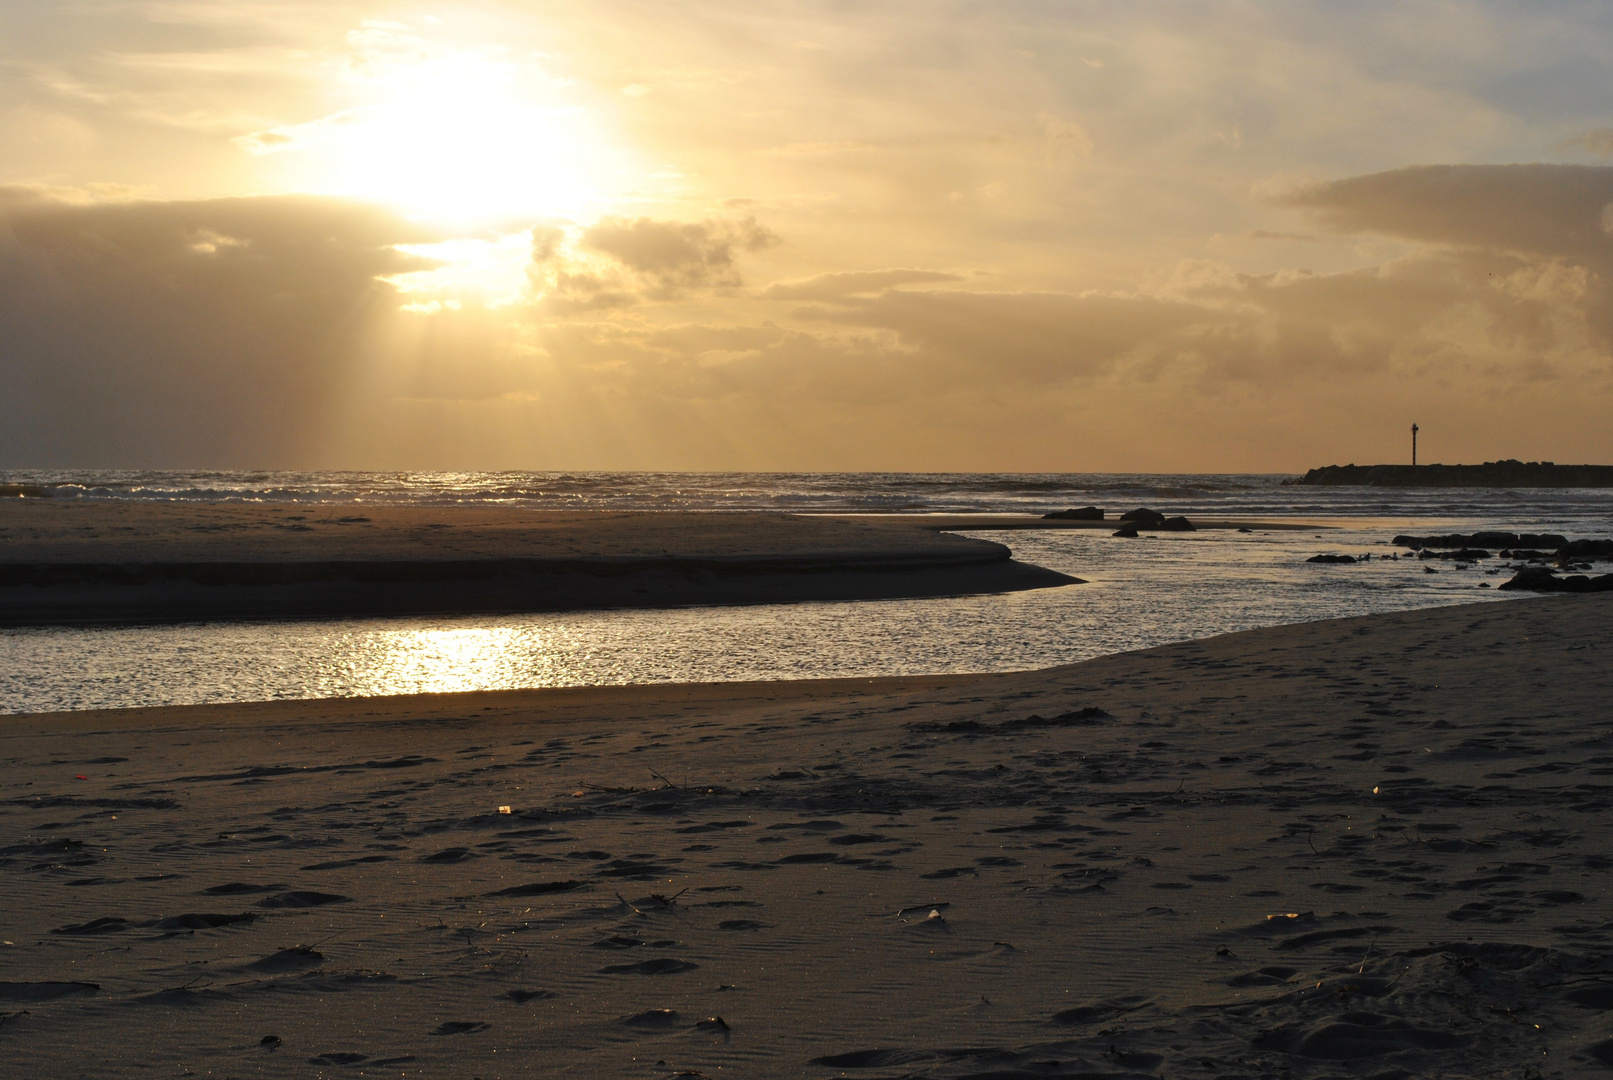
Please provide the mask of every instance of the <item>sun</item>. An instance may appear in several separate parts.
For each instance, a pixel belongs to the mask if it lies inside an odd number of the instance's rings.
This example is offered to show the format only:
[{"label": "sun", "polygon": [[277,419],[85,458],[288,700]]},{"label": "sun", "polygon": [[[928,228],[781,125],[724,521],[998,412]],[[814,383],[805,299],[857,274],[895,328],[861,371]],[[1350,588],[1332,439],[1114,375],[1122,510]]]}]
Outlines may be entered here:
[{"label": "sun", "polygon": [[566,86],[531,63],[511,59],[495,46],[400,49],[368,56],[348,74],[346,90],[358,102],[311,122],[253,134],[238,140],[250,153],[276,157],[287,182],[300,190],[383,203],[411,215],[444,223],[474,224],[522,216],[577,217],[606,202],[621,183],[627,157],[613,145],[590,110],[567,98]]}]

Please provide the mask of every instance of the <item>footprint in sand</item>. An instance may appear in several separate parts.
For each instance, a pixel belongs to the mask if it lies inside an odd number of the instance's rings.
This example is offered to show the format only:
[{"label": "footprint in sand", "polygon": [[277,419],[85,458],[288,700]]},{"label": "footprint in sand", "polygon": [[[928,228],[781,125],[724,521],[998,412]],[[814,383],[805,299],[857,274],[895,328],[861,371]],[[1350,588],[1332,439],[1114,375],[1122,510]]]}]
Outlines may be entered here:
[{"label": "footprint in sand", "polygon": [[775,861],[779,865],[813,864],[839,862],[842,858],[838,854],[827,852],[804,852],[785,856]]},{"label": "footprint in sand", "polygon": [[1341,1061],[1356,1060],[1409,1050],[1448,1050],[1469,1046],[1474,1036],[1416,1026],[1401,1019],[1362,1012],[1349,1012],[1330,1022],[1325,1021],[1311,1028],[1296,1025],[1272,1030],[1255,1040],[1255,1045],[1306,1058]]},{"label": "footprint in sand", "polygon": [[572,880],[538,882],[495,890],[484,895],[491,897],[526,897],[571,891],[583,887],[583,882]]},{"label": "footprint in sand", "polygon": [[1297,973],[1298,969],[1284,966],[1274,966],[1262,968],[1225,979],[1227,985],[1240,988],[1284,985]]},{"label": "footprint in sand", "polygon": [[675,946],[677,942],[671,939],[664,939],[652,941],[626,935],[617,934],[591,943],[591,947],[610,949],[623,949],[639,947],[665,948]]},{"label": "footprint in sand", "polygon": [[214,895],[239,895],[256,894],[279,891],[285,889],[285,885],[281,883],[261,885],[238,882],[232,882],[207,888],[201,891],[205,894]]},{"label": "footprint in sand", "polygon": [[1069,1026],[1084,1026],[1108,1021],[1125,1014],[1138,1011],[1152,1005],[1151,999],[1138,995],[1129,995],[1104,1000],[1099,1002],[1064,1010],[1051,1016],[1052,1023]]},{"label": "footprint in sand", "polygon": [[466,848],[460,847],[452,847],[421,857],[418,862],[434,864],[452,864],[476,857],[475,853]]},{"label": "footprint in sand", "polygon": [[310,1064],[319,1065],[353,1065],[365,1062],[369,1060],[367,1055],[355,1052],[327,1052],[308,1059]]},{"label": "footprint in sand", "polygon": [[319,966],[325,959],[324,954],[306,946],[296,946],[273,953],[245,966],[249,970],[270,974],[297,971]]},{"label": "footprint in sand", "polygon": [[241,924],[250,924],[260,917],[257,913],[248,912],[237,914],[205,913],[190,913],[164,918],[151,924],[152,928],[172,934],[176,934],[190,931],[212,929]]},{"label": "footprint in sand", "polygon": [[351,898],[343,895],[306,890],[295,890],[259,901],[259,906],[274,909],[283,909],[306,908],[351,902]]},{"label": "footprint in sand", "polygon": [[324,862],[301,867],[301,871],[315,871],[341,869],[363,864],[390,861],[391,856],[377,855]]},{"label": "footprint in sand", "polygon": [[91,936],[122,931],[128,927],[128,921],[120,917],[102,917],[80,924],[69,925],[52,929],[49,933],[68,936]]},{"label": "footprint in sand", "polygon": [[668,958],[658,958],[632,964],[610,965],[598,970],[600,974],[633,974],[650,976],[679,974],[697,969],[699,965],[692,962]]}]

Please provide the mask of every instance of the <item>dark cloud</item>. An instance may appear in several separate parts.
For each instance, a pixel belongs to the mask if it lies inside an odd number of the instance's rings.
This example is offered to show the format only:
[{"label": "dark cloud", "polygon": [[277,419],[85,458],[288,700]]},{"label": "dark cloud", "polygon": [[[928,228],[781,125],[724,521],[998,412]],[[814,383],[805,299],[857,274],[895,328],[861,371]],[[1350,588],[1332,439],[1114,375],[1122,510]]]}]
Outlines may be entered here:
[{"label": "dark cloud", "polygon": [[384,211],[341,201],[310,198],[266,198],[187,202],[69,205],[13,189],[0,196],[0,383],[0,459],[13,464],[252,465],[317,460],[325,426],[377,320],[397,306],[394,291],[377,277],[430,266],[390,246],[436,238]]},{"label": "dark cloud", "polygon": [[[1579,367],[1591,353],[1606,360],[1613,341],[1613,167],[1535,164],[1498,166],[1422,166],[1314,185],[1285,198],[1284,203],[1309,211],[1330,228],[1345,232],[1372,232],[1418,241],[1448,250],[1445,280],[1463,291],[1470,324],[1476,314],[1490,342],[1499,338],[1540,349],[1579,346]],[[1539,361],[1539,355],[1518,361]]]},{"label": "dark cloud", "polygon": [[1613,199],[1613,167],[1533,164],[1419,166],[1307,186],[1276,201],[1311,212],[1323,225],[1340,232],[1371,232],[1431,243],[1483,247],[1581,259],[1606,260],[1613,251],[1608,208]]},{"label": "dark cloud", "polygon": [[758,251],[779,243],[779,237],[753,219],[683,223],[659,221],[646,218],[605,217],[582,233],[581,248],[609,257],[645,281],[652,292],[666,297],[685,289],[736,286],[741,283],[735,265],[736,251]]}]

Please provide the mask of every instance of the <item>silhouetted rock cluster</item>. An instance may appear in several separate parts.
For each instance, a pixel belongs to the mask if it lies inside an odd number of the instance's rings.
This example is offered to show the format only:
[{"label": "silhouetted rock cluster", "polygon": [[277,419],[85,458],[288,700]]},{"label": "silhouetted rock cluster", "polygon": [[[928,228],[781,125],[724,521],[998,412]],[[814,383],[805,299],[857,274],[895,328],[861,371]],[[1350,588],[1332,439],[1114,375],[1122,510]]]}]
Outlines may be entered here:
[{"label": "silhouetted rock cluster", "polygon": [[1581,593],[1613,592],[1613,573],[1592,577],[1580,574],[1558,577],[1549,567],[1532,565],[1521,568],[1513,578],[1499,586],[1500,590],[1517,591]]},{"label": "silhouetted rock cluster", "polygon": [[1592,488],[1613,487],[1613,466],[1589,465],[1558,465],[1552,462],[1523,462],[1512,458],[1478,465],[1412,465],[1328,466],[1309,470],[1303,478],[1282,482],[1286,485],[1409,487],[1479,487]]},{"label": "silhouetted rock cluster", "polygon": [[[1590,569],[1590,563],[1578,560],[1613,560],[1613,539],[1582,539],[1571,541],[1559,534],[1516,533],[1503,531],[1481,531],[1470,534],[1451,534],[1428,536],[1396,535],[1392,541],[1395,545],[1412,549],[1420,560],[1440,560],[1468,563],[1493,558],[1490,548],[1498,548],[1500,557],[1522,563],[1554,564],[1557,570]],[[1521,575],[1501,588],[1543,591],[1601,591],[1608,586],[1564,585],[1573,578],[1558,579],[1547,564],[1531,567],[1513,566]],[[1310,563],[1331,564],[1349,564],[1369,560],[1371,554],[1355,557],[1333,554],[1320,554],[1305,560]],[[1538,589],[1532,584],[1515,584],[1520,581],[1541,583]]]},{"label": "silhouetted rock cluster", "polygon": [[1094,506],[1081,507],[1052,512],[1043,515],[1043,519],[1083,520],[1102,521],[1105,517],[1105,511]]},{"label": "silhouetted rock cluster", "polygon": [[1563,558],[1613,559],[1613,539],[1581,539],[1558,545],[1557,556]]},{"label": "silhouetted rock cluster", "polygon": [[1198,531],[1187,517],[1181,515],[1168,517],[1160,512],[1149,508],[1138,508],[1120,515],[1120,521],[1126,523],[1112,535],[1117,537],[1136,538],[1140,529],[1183,532]]},{"label": "silhouetted rock cluster", "polygon": [[[1418,550],[1426,548],[1545,548],[1558,549],[1570,542],[1561,534],[1522,534],[1499,531],[1482,531],[1471,534],[1451,534],[1422,537],[1407,535],[1396,535],[1392,541],[1395,545]],[[1575,543],[1604,543],[1599,541],[1576,541]]]}]

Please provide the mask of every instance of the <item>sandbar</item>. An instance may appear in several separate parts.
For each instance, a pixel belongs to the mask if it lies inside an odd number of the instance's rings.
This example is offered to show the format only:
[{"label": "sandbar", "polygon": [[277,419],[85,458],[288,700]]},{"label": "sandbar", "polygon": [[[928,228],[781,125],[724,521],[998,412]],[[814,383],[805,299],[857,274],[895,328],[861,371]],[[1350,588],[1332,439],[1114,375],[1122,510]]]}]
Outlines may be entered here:
[{"label": "sandbar", "polygon": [[947,533],[916,519],[806,516],[775,513],[541,511],[495,506],[414,507],[0,499],[0,625],[484,613],[905,598],[1002,592],[1078,584],[1074,577],[1015,561],[1005,544]]}]

